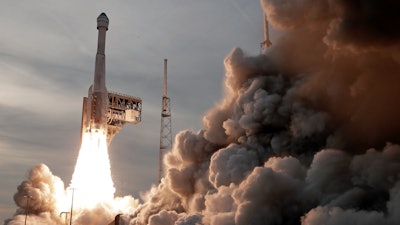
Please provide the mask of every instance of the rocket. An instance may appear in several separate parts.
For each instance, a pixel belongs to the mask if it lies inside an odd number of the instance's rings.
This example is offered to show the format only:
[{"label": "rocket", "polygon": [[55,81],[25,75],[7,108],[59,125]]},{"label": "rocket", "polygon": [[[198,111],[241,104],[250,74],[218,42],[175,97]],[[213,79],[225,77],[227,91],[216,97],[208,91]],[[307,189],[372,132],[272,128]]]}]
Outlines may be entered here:
[{"label": "rocket", "polygon": [[97,18],[98,42],[97,51],[95,61],[95,67],[93,85],[90,86],[87,97],[83,97],[81,131],[81,141],[84,133],[89,132],[101,132],[107,136],[107,143],[109,144],[113,138],[126,123],[133,124],[141,123],[141,115],[142,101],[140,98],[114,92],[107,91],[105,83],[105,49],[106,33],[108,29],[109,20],[105,13],[101,13]]},{"label": "rocket", "polygon": [[89,88],[87,100],[83,102],[86,104],[86,109],[82,116],[82,131],[90,131],[107,132],[107,112],[108,94],[107,89],[105,83],[105,49],[106,31],[108,30],[109,20],[105,13],[101,13],[97,19],[98,39],[98,43],[96,56],[95,61],[95,68],[93,85]]}]

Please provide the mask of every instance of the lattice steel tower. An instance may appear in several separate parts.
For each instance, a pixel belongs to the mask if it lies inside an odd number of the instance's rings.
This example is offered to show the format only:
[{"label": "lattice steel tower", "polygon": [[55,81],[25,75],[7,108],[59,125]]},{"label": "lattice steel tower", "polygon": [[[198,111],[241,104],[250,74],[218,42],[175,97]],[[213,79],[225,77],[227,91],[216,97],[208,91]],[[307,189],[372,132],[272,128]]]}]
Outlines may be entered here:
[{"label": "lattice steel tower", "polygon": [[159,162],[159,166],[158,181],[160,184],[161,180],[161,179],[164,174],[163,167],[163,157],[166,151],[172,148],[172,139],[171,120],[171,116],[170,99],[167,95],[167,59],[164,59],[164,91],[162,99],[161,123],[160,135],[160,139]]}]

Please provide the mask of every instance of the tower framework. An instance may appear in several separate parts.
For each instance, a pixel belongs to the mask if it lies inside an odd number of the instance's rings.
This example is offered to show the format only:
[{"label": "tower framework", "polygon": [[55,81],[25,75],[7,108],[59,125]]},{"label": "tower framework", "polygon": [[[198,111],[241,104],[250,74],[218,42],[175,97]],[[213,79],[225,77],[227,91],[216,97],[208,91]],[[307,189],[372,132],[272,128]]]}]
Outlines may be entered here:
[{"label": "tower framework", "polygon": [[170,99],[167,95],[167,59],[164,59],[164,90],[162,100],[161,120],[160,137],[159,162],[158,181],[160,183],[162,177],[164,173],[163,168],[163,157],[166,151],[172,148],[172,139],[171,118],[171,114]]}]

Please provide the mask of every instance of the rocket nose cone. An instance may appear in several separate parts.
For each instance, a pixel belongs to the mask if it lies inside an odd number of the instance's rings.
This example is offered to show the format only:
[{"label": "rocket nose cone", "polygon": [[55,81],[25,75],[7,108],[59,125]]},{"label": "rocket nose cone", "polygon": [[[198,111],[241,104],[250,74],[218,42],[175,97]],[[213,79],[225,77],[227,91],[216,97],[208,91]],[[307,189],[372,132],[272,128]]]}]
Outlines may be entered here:
[{"label": "rocket nose cone", "polygon": [[101,17],[106,17],[107,19],[107,15],[103,12],[98,16]]},{"label": "rocket nose cone", "polygon": [[109,20],[106,14],[104,12],[100,14],[97,19],[97,29],[99,29],[101,27],[105,27],[108,31]]}]

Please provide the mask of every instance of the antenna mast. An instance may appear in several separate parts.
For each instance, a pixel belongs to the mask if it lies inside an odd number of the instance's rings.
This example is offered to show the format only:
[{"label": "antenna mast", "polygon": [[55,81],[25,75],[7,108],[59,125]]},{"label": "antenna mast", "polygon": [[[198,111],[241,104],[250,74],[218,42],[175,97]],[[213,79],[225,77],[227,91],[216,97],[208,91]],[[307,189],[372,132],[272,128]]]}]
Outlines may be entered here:
[{"label": "antenna mast", "polygon": [[162,100],[161,123],[160,136],[160,140],[159,163],[158,182],[159,184],[164,173],[163,168],[163,157],[165,153],[165,151],[171,149],[172,145],[172,140],[171,119],[171,115],[170,100],[168,96],[167,98],[167,59],[164,59],[164,90]]},{"label": "antenna mast", "polygon": [[264,41],[260,43],[260,52],[261,54],[265,53],[265,52],[268,47],[272,45],[271,41],[269,39],[269,27],[267,17],[265,13],[264,15]]}]

